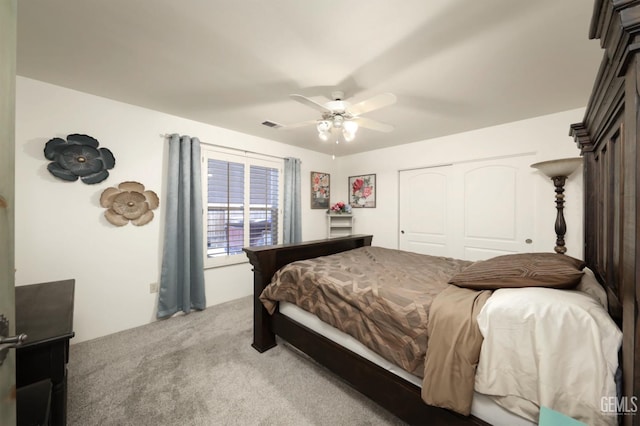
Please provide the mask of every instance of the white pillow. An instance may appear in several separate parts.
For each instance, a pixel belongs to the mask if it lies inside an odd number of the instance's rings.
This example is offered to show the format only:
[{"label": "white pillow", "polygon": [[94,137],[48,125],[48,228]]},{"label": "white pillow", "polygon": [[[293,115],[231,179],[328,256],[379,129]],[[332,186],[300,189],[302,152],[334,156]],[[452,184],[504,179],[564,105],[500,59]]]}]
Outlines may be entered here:
[{"label": "white pillow", "polygon": [[580,282],[576,288],[578,290],[588,294],[595,298],[602,305],[605,310],[608,310],[608,303],[607,294],[605,290],[600,283],[599,283],[592,270],[587,267],[586,266],[583,270],[584,273],[582,277]]},{"label": "white pillow", "polygon": [[616,397],[615,373],[618,366],[618,352],[623,336],[613,320],[595,297],[579,291],[544,288],[497,289],[485,304],[477,319],[480,330],[484,338],[477,370],[475,388],[478,392],[494,396],[497,403],[533,421],[537,421],[539,407],[543,405],[590,425],[616,424],[616,417],[602,412],[600,407],[601,397]]}]

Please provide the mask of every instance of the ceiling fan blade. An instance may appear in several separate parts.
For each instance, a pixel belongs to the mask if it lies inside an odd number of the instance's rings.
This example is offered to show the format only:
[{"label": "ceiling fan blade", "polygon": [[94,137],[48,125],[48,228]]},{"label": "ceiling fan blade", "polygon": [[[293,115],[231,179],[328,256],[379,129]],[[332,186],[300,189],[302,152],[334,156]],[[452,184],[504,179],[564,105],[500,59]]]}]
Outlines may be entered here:
[{"label": "ceiling fan blade", "polygon": [[394,126],[374,120],[367,118],[362,117],[358,117],[353,121],[356,121],[360,127],[367,128],[373,130],[384,132],[390,132],[394,130]]},{"label": "ceiling fan blade", "polygon": [[290,124],[284,125],[281,128],[284,130],[288,130],[306,126],[309,125],[315,125],[317,122],[317,120],[311,120],[307,121]]},{"label": "ceiling fan blade", "polygon": [[317,110],[323,113],[333,113],[330,109],[323,105],[317,102],[302,95],[296,94],[290,94],[290,98],[305,105]]},{"label": "ceiling fan blade", "polygon": [[317,120],[310,120],[302,122],[284,125],[270,120],[266,120],[260,124],[275,129],[286,129],[284,130],[293,129],[313,124],[317,124]]},{"label": "ceiling fan blade", "polygon": [[387,106],[395,103],[397,99],[395,95],[391,93],[384,93],[352,105],[348,108],[348,112],[355,116]]}]

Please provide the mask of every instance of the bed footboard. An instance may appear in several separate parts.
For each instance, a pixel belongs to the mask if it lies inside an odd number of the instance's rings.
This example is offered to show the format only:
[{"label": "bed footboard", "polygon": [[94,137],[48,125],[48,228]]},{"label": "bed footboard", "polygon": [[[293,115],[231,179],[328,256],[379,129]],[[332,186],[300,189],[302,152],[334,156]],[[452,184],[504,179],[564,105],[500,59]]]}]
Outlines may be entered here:
[{"label": "bed footboard", "polygon": [[243,248],[253,266],[254,278],[254,333],[252,346],[261,353],[277,345],[271,322],[272,319],[260,301],[259,296],[264,288],[269,284],[276,271],[285,265],[294,261],[307,259],[341,252],[357,248],[371,245],[373,235],[355,235],[351,236],[312,241],[296,244],[284,244],[272,246],[250,247]]}]

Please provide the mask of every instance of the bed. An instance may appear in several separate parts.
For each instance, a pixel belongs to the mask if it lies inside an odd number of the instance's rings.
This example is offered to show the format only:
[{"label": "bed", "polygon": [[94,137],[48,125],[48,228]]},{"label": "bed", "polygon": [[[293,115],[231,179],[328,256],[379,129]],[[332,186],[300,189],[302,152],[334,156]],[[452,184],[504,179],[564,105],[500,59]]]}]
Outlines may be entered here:
[{"label": "bed", "polygon": [[[588,424],[611,425],[616,419],[600,411],[601,396],[616,398],[615,380],[621,336],[619,329],[606,311],[606,294],[591,272],[584,273],[584,261],[554,253],[516,254],[501,256],[482,262],[473,262],[370,246],[371,236],[354,236],[294,245],[245,249],[249,256],[264,262],[252,262],[262,268],[271,265],[278,270],[265,272],[270,278],[267,287],[260,276],[256,276],[256,320],[268,324],[266,334],[254,329],[254,347],[260,351],[275,345],[276,335],[336,372],[356,387],[411,424],[431,424],[482,423],[482,419],[494,424],[531,425],[537,423],[538,406],[571,408],[569,413]],[[278,259],[281,254],[286,259],[290,248],[298,259],[292,262]],[[317,249],[331,247],[327,255],[315,256]],[[373,384],[381,377],[392,382],[381,385]],[[523,279],[522,269],[532,270]],[[535,357],[554,360],[540,362]]]},{"label": "bed", "polygon": [[[640,65],[636,54],[640,49],[636,34],[640,29],[640,2],[628,0],[599,0],[594,2],[594,11],[589,37],[599,39],[604,51],[603,61],[591,94],[583,122],[571,125],[570,130],[584,159],[585,222],[584,261],[607,293],[609,312],[622,331],[621,367],[619,405],[628,414],[619,417],[624,425],[640,424],[640,417],[635,415],[633,399],[640,394],[640,329],[638,325],[638,279],[640,275],[638,243],[640,239],[638,193],[640,155],[637,130],[640,123],[638,105],[640,98]],[[286,341],[344,379],[361,392],[410,424],[487,424],[476,417],[459,415],[449,410],[424,404],[419,385],[316,332],[301,319],[296,320],[277,310],[270,316],[259,297],[280,268],[295,261],[329,255],[372,245],[372,236],[360,235],[298,244],[244,249],[254,269],[254,333],[252,346],[261,353],[276,345],[276,336]]]},{"label": "bed", "polygon": [[[261,353],[277,345],[276,336],[281,338],[342,378],[362,393],[410,424],[424,423],[424,419],[429,419],[431,424],[456,425],[469,424],[469,418],[435,407],[427,405],[422,401],[420,387],[331,340],[279,311],[270,315],[258,297],[270,283],[274,275],[280,268],[297,260],[310,259],[372,245],[372,235],[362,235],[329,239],[298,244],[248,248],[244,248],[254,269],[254,333],[252,346]],[[481,421],[474,421],[470,424],[487,424]]]}]

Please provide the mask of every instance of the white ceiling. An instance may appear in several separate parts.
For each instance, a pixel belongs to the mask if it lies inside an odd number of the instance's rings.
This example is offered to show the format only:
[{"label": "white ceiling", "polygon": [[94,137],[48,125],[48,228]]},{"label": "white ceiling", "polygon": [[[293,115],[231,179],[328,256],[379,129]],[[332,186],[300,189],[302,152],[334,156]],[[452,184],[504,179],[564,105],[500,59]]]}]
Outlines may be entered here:
[{"label": "white ceiling", "polygon": [[[129,103],[257,136],[331,154],[342,155],[417,141],[585,106],[602,57],[598,42],[587,38],[593,2],[586,0],[279,0],[84,0],[28,1],[18,1],[18,75]],[[334,90],[343,90],[348,101],[357,102],[387,91],[396,94],[398,103],[365,115],[396,127],[390,134],[361,129],[353,143],[320,142],[313,125],[293,130],[273,129],[260,125],[265,119],[285,124],[320,118],[320,113],[289,98],[289,94],[298,93],[324,103]],[[165,129],[170,133],[181,129]]]}]

